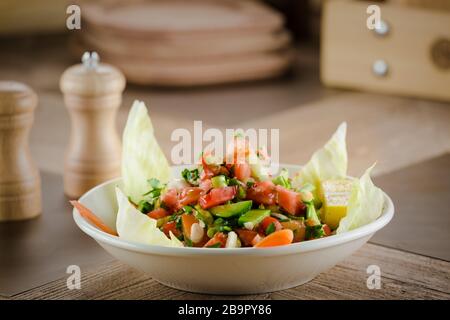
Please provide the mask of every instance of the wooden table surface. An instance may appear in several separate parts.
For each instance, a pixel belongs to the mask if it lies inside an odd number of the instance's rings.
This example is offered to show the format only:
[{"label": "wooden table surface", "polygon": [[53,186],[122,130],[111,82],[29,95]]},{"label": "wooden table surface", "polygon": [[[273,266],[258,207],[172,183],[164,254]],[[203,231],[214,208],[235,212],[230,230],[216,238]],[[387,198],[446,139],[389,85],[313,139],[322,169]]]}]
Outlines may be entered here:
[{"label": "wooden table surface", "polygon": [[[194,120],[203,120],[204,127],[227,128],[280,128],[280,161],[287,163],[301,164],[308,160],[312,152],[325,142],[341,121],[348,121],[349,174],[359,175],[377,160],[376,176],[385,175],[448,153],[450,149],[450,107],[447,103],[322,88],[318,76],[318,50],[311,46],[300,46],[298,52],[298,64],[295,74],[273,81],[187,90],[152,89],[144,87],[128,86],[125,92],[123,105],[119,113],[118,128],[122,130],[133,99],[143,99],[149,108],[160,143],[167,156],[175,143],[170,140],[170,133],[176,128],[192,129]],[[369,243],[343,262],[303,286],[271,294],[233,297],[245,299],[370,299],[381,298],[450,299],[450,262],[423,252],[415,252],[413,247],[403,247],[392,242],[382,245]],[[58,86],[59,76],[73,62],[67,51],[65,37],[57,36],[15,40],[0,39],[0,78],[26,82],[36,90],[40,99],[31,139],[32,153],[41,170],[59,175],[62,173],[64,152],[69,132],[69,120]],[[59,275],[53,280],[4,298],[23,299],[193,299],[228,298],[187,293],[162,286],[147,276],[116,261],[112,260],[83,269],[81,290],[67,290],[66,275]],[[382,273],[382,290],[368,290],[366,284],[368,265],[379,265]],[[450,243],[440,243],[440,252],[450,251]],[[448,198],[435,200],[449,204]],[[406,231],[401,237],[414,237]]]}]

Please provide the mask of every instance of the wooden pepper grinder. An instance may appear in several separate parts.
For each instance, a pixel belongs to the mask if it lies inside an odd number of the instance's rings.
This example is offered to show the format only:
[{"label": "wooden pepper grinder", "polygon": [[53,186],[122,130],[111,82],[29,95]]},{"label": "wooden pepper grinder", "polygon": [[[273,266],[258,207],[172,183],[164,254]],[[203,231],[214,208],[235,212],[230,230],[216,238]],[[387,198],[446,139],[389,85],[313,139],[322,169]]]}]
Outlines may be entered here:
[{"label": "wooden pepper grinder", "polygon": [[38,99],[36,93],[30,88],[24,84],[11,81],[0,81],[0,221],[18,220],[29,219],[39,215],[42,211],[40,178],[39,171],[32,160],[29,148],[29,133],[33,123],[34,117],[34,109],[36,108]]},{"label": "wooden pepper grinder", "polygon": [[63,74],[60,80],[60,87],[64,95],[64,100],[71,118],[71,132],[69,144],[65,159],[64,178],[64,189],[67,196],[76,199],[89,189],[102,182],[120,176],[121,148],[120,140],[116,128],[116,115],[122,100],[122,93],[125,87],[125,79],[122,73],[113,66],[99,63],[99,58],[96,52],[89,53],[85,52],[82,58],[82,64],[75,65],[67,69]]}]

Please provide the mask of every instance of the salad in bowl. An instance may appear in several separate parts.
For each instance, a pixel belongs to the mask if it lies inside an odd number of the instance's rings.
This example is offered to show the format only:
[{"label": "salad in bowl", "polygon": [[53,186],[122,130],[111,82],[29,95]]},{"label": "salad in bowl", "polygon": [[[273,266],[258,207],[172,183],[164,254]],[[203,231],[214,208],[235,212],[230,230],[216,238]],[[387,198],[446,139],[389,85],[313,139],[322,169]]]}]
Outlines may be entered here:
[{"label": "salad in bowl", "polygon": [[[196,292],[221,293],[247,293],[272,291],[300,284],[310,280],[320,272],[332,266],[361,246],[378,230],[388,223],[393,215],[393,205],[388,196],[372,182],[370,175],[373,165],[359,178],[347,177],[346,123],[342,123],[327,143],[313,154],[309,162],[303,166],[281,165],[277,174],[273,174],[265,151],[253,149],[244,135],[235,135],[222,158],[206,150],[199,156],[199,162],[193,166],[171,167],[155,139],[151,121],[144,103],[136,101],[132,106],[123,136],[122,177],[96,187],[76,201],[72,201],[76,223],[114,256],[137,268],[150,273],[156,279],[170,286]],[[274,271],[277,267],[289,273],[280,272],[278,278],[267,278],[262,269]],[[189,275],[174,266],[183,264],[192,271]],[[265,259],[272,255],[278,256],[277,260]],[[216,272],[223,275],[218,281]]]}]

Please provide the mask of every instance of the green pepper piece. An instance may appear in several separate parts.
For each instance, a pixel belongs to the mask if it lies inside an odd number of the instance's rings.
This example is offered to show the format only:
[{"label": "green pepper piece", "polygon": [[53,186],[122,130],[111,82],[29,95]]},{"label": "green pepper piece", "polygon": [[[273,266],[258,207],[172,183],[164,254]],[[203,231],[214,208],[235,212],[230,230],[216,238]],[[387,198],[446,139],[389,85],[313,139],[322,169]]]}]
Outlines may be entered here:
[{"label": "green pepper piece", "polygon": [[218,175],[220,176],[216,176],[212,178],[211,177],[211,181],[213,188],[218,188],[225,187],[227,186],[226,177],[223,175]]},{"label": "green pepper piece", "polygon": [[241,216],[238,220],[238,224],[247,228],[249,225],[254,227],[255,226],[261,222],[262,220],[270,215],[270,210],[259,209],[255,209],[249,211]]},{"label": "green pepper piece", "polygon": [[210,211],[213,215],[224,218],[229,218],[235,216],[241,215],[250,210],[252,205],[252,201],[250,200],[246,200],[248,201],[245,201],[234,203],[227,204],[214,207],[210,209]]},{"label": "green pepper piece", "polygon": [[201,208],[198,204],[194,207],[196,211],[195,216],[197,219],[201,220],[207,225],[211,225],[214,221],[214,219],[210,212]]}]

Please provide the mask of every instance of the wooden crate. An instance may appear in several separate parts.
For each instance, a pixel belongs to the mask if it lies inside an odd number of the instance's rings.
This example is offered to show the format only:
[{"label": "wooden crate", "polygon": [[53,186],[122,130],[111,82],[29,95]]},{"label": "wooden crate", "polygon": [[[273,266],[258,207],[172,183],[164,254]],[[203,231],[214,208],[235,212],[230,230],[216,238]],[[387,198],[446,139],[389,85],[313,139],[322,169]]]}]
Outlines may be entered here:
[{"label": "wooden crate", "polygon": [[[374,2],[358,1],[328,1],[324,4],[322,25],[321,44],[321,80],[327,86],[347,88],[429,98],[450,101],[450,12],[433,10],[390,3],[377,3],[381,10],[381,19],[389,25],[389,32],[383,36],[367,28],[366,20],[370,16],[366,12],[367,7]],[[373,69],[375,61],[384,60],[387,66],[387,71],[384,75],[376,74]]]}]

